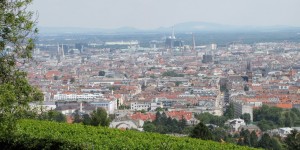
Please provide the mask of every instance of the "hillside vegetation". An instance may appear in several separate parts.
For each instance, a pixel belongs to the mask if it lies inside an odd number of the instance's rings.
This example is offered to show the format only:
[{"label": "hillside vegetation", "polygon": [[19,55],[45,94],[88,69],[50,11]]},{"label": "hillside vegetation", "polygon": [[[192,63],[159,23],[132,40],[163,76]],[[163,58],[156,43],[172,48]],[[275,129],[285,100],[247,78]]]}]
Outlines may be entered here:
[{"label": "hillside vegetation", "polygon": [[219,143],[211,141],[206,141],[185,137],[181,138],[153,133],[132,131],[124,131],[116,129],[112,129],[103,127],[98,127],[86,126],[79,124],[69,124],[46,121],[28,120],[20,120],[17,124],[17,129],[15,134],[11,138],[3,137],[0,138],[1,142],[0,143],[6,149],[16,149],[14,148],[23,149],[131,149],[129,150],[150,149],[231,149],[251,149],[253,148],[243,147],[236,145],[224,143]]}]

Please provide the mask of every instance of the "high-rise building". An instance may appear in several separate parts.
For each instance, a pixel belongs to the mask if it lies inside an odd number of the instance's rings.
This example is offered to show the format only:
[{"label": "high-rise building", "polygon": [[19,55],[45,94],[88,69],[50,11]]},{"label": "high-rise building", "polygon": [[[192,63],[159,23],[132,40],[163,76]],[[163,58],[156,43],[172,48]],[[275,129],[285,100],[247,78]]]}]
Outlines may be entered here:
[{"label": "high-rise building", "polygon": [[202,62],[205,63],[209,63],[213,61],[213,56],[210,54],[205,53],[203,56]]},{"label": "high-rise building", "polygon": [[252,80],[253,76],[251,62],[249,61],[247,61],[247,64],[246,71],[247,69],[246,74],[248,78],[248,83],[252,83]]},{"label": "high-rise building", "polygon": [[233,102],[234,110],[234,116],[237,117],[237,118],[246,113],[248,113],[250,116],[251,121],[253,121],[253,107],[244,103],[241,101],[233,101],[232,104]]},{"label": "high-rise building", "polygon": [[217,44],[211,44],[211,50],[216,50],[217,48]]},{"label": "high-rise building", "polygon": [[64,55],[68,55],[69,53],[69,45],[67,45],[63,44],[62,46],[64,53]]}]

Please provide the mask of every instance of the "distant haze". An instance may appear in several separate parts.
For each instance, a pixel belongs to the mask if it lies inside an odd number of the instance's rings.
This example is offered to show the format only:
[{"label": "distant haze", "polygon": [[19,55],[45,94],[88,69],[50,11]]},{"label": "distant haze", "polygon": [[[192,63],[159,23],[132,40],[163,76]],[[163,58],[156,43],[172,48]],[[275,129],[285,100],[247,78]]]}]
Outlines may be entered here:
[{"label": "distant haze", "polygon": [[300,21],[299,17],[300,11],[300,0],[34,0],[33,4],[30,9],[38,12],[39,16],[38,18],[39,26],[50,27],[70,27],[93,28],[103,28],[110,29],[122,27],[132,27],[142,29],[152,29],[162,27],[167,27],[184,22],[208,22],[229,25],[272,26],[280,25],[300,27]]}]

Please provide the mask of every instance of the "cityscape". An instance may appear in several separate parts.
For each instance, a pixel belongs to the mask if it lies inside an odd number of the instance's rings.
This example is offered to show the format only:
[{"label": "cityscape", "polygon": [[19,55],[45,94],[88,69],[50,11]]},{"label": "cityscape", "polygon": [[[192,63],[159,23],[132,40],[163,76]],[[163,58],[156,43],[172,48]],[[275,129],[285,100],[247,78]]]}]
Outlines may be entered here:
[{"label": "cityscape", "polygon": [[[1,104],[0,115],[1,126],[0,143],[4,145],[4,149],[40,149],[169,149],[280,149],[300,149],[300,27],[292,26],[261,26],[227,25],[196,21],[180,23],[154,29],[141,29],[130,27],[104,29],[84,27],[80,28],[52,27],[41,26],[41,31],[36,36],[32,47],[31,42],[18,44],[14,38],[23,38],[9,33],[13,29],[19,31],[13,24],[11,29],[1,25],[0,50],[0,78],[0,100]],[[15,86],[16,98],[11,98],[8,91]],[[17,123],[5,124],[10,117],[16,119]],[[12,133],[3,131],[11,128]],[[27,80],[29,84],[32,89],[28,90]],[[29,34],[24,35],[25,42]],[[27,30],[32,30],[30,24]],[[204,140],[198,143],[198,139]]]}]

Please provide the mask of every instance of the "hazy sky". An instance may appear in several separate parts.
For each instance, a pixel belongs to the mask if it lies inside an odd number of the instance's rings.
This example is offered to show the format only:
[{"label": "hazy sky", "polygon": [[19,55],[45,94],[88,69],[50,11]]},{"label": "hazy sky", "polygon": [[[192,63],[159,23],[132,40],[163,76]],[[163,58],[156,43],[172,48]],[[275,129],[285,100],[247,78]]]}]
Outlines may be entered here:
[{"label": "hazy sky", "polygon": [[179,23],[193,21],[209,22],[232,25],[256,25],[260,26],[273,25],[279,25],[300,26],[300,0],[35,0],[30,8],[31,10],[38,11],[39,15],[39,26],[56,27],[82,27],[105,28],[114,28],[126,26],[134,27],[144,29],[148,28],[167,27]]}]

